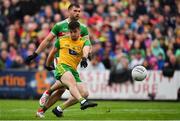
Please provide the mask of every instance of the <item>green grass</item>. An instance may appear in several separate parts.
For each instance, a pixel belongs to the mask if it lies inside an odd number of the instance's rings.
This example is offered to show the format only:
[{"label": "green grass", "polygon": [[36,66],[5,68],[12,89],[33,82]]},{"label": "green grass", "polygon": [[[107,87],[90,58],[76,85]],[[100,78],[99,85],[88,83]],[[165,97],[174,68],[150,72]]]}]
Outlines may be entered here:
[{"label": "green grass", "polygon": [[[124,101],[95,101],[99,103],[98,107],[85,110],[86,111],[81,111],[79,108],[79,104],[77,104],[65,110],[64,115],[64,117],[58,118],[54,116],[51,112],[52,108],[46,112],[44,120],[135,120],[133,119],[140,120],[180,120],[180,103],[178,102],[152,102]],[[38,106],[38,100],[0,100],[0,120],[36,120],[40,119],[34,116]],[[60,102],[57,102],[53,107],[57,106]]]}]

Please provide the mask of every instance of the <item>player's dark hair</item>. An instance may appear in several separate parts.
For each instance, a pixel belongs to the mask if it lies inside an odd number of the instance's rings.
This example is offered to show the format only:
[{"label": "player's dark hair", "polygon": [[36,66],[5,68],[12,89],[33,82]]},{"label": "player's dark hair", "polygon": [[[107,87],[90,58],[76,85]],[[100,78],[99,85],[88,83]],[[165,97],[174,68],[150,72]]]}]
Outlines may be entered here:
[{"label": "player's dark hair", "polygon": [[80,28],[80,23],[76,21],[71,21],[68,25],[69,30],[73,30],[79,28]]},{"label": "player's dark hair", "polygon": [[80,8],[80,5],[77,3],[73,3],[69,5],[68,10],[72,9],[73,7]]}]

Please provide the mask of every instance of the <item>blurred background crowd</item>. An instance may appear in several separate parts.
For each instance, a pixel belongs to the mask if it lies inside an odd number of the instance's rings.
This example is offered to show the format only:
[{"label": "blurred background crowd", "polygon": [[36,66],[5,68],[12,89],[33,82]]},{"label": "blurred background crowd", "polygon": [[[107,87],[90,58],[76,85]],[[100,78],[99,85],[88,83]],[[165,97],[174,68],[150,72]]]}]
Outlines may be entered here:
[{"label": "blurred background crowd", "polygon": [[68,13],[67,9],[71,2],[78,2],[81,4],[82,12],[80,21],[88,26],[90,37],[93,47],[94,56],[89,65],[89,69],[106,70],[104,69],[121,70],[131,68],[137,65],[143,65],[150,70],[161,70],[167,67],[172,68],[176,70],[180,69],[180,0],[76,0],[71,1],[69,0],[0,0],[0,69],[35,69],[42,70],[48,54],[53,44],[46,48],[44,50],[34,62],[28,66],[24,64],[24,60],[28,55],[32,54],[45,37],[47,36],[54,24],[68,17]]}]

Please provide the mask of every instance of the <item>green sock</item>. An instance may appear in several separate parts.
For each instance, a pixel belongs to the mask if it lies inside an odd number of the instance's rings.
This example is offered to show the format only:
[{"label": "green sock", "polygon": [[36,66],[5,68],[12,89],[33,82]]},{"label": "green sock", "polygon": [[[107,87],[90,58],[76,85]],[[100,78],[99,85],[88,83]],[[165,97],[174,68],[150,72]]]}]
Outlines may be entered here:
[{"label": "green sock", "polygon": [[63,111],[66,107],[64,104],[61,104],[60,106]]},{"label": "green sock", "polygon": [[82,97],[82,98],[79,99],[79,101],[82,105],[86,100],[86,99]]}]

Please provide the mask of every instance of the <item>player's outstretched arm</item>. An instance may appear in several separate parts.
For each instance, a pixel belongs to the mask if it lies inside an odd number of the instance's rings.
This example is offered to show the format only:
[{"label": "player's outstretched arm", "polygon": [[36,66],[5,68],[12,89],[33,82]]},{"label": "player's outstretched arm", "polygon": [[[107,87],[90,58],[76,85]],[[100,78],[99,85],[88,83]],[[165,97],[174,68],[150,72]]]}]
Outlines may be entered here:
[{"label": "player's outstretched arm", "polygon": [[92,47],[89,35],[88,29],[86,28],[84,28],[83,31],[83,37],[81,38],[84,38],[86,40],[85,45],[88,45],[90,48],[88,56],[88,59],[91,60],[92,56]]},{"label": "player's outstretched arm", "polygon": [[43,40],[37,49],[33,54],[28,56],[25,61],[26,64],[30,64],[32,60],[34,60],[43,49],[46,49],[44,48],[48,45],[50,41],[54,39],[54,37],[56,36],[51,33],[49,33],[47,37]]},{"label": "player's outstretched arm", "polygon": [[53,63],[54,56],[58,50],[56,47],[53,47],[51,50],[49,55],[48,56],[45,66],[46,69],[50,71],[53,70],[54,70],[54,66],[51,66],[52,61]]},{"label": "player's outstretched arm", "polygon": [[35,53],[39,54],[42,50],[46,48],[46,47],[50,42],[50,41],[54,39],[55,35],[50,32],[47,37],[43,40],[35,52]]},{"label": "player's outstretched arm", "polygon": [[88,66],[87,59],[90,52],[90,48],[91,50],[90,46],[84,46],[83,49],[83,56],[80,64],[82,68],[83,67],[86,68]]},{"label": "player's outstretched arm", "polygon": [[89,46],[84,46],[83,49],[83,57],[87,58],[91,50],[91,47]]}]

